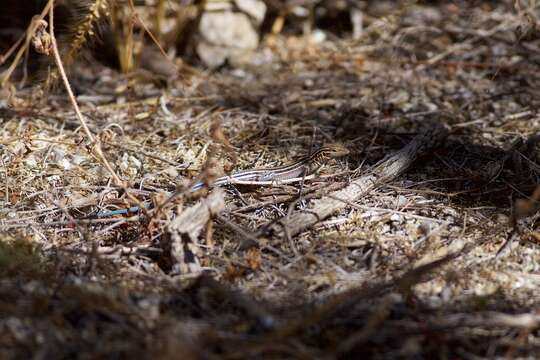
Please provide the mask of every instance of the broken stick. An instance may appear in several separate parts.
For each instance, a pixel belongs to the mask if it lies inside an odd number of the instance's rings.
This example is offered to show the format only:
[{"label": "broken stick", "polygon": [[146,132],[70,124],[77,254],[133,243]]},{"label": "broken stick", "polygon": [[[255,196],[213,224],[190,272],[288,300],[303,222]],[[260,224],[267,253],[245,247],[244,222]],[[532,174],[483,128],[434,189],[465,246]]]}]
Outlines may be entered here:
[{"label": "broken stick", "polygon": [[377,164],[369,174],[354,180],[344,189],[332,192],[323,198],[312,201],[308,208],[300,212],[293,214],[288,218],[283,218],[280,222],[269,225],[269,229],[276,235],[283,237],[285,226],[291,236],[298,234],[346,207],[350,203],[358,200],[374,189],[396,178],[408,169],[417,158],[441,143],[448,134],[448,128],[441,125],[437,125],[420,133],[406,146],[391,156],[387,157]]}]

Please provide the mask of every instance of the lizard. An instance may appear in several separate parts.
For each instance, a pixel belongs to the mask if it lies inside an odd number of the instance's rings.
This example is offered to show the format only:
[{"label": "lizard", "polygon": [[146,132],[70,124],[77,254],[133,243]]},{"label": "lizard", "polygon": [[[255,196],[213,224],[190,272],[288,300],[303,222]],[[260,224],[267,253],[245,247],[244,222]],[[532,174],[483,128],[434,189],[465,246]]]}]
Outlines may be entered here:
[{"label": "lizard", "polygon": [[[323,146],[311,153],[290,164],[274,167],[255,169],[251,169],[235,172],[229,175],[225,175],[217,178],[213,183],[208,184],[210,187],[232,185],[233,184],[269,185],[276,183],[299,181],[315,173],[326,163],[332,159],[343,157],[349,154],[349,150],[341,144],[328,144]],[[135,206],[128,208],[100,212],[95,215],[99,218],[104,218],[116,215],[124,215],[132,213],[136,213],[140,211],[140,207]],[[198,191],[206,186],[206,182],[200,181],[191,186],[190,192]],[[144,202],[143,205],[147,208],[151,206],[151,202]]]}]

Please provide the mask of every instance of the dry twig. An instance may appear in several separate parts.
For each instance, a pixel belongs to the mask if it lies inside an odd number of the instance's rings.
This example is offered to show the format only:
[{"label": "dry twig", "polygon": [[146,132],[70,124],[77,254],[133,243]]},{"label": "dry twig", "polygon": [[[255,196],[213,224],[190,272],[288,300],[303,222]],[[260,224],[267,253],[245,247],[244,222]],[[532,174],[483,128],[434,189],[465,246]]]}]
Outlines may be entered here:
[{"label": "dry twig", "polygon": [[281,224],[272,225],[271,228],[276,234],[283,234],[283,226],[286,226],[291,235],[295,235],[308,228],[325,219],[331,215],[347,206],[347,202],[355,202],[370,191],[377,187],[394,179],[408,169],[419,156],[424,155],[435,146],[439,145],[448,132],[448,129],[442,126],[438,126],[426,130],[413,139],[409,144],[397,153],[382,160],[373,170],[369,175],[363,176],[358,179],[352,181],[350,185],[343,189],[332,193],[318,200],[314,200],[307,209],[290,216],[287,221],[281,220]]}]

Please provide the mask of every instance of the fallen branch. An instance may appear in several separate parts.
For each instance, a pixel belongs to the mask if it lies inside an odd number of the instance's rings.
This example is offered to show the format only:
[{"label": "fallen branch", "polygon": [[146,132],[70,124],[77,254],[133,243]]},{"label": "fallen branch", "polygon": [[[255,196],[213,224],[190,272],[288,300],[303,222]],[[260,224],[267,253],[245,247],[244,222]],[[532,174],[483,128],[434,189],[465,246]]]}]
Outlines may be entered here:
[{"label": "fallen branch", "polygon": [[441,126],[437,126],[426,130],[417,136],[406,146],[395,154],[384,159],[377,165],[374,168],[370,174],[361,177],[353,181],[345,188],[341,190],[332,192],[328,195],[311,203],[310,207],[287,218],[282,219],[279,223],[269,225],[269,229],[275,234],[283,236],[285,226],[288,232],[293,236],[323,220],[346,207],[350,203],[358,200],[374,189],[396,178],[408,169],[417,158],[441,143],[448,133],[448,128]]},{"label": "fallen branch", "polygon": [[170,240],[170,251],[171,257],[174,262],[173,271],[174,274],[199,273],[201,270],[197,254],[198,250],[197,243],[198,236],[209,220],[211,215],[220,213],[225,206],[224,193],[221,189],[215,189],[208,197],[202,200],[192,207],[183,210],[181,214],[170,223],[167,228],[168,237]]}]

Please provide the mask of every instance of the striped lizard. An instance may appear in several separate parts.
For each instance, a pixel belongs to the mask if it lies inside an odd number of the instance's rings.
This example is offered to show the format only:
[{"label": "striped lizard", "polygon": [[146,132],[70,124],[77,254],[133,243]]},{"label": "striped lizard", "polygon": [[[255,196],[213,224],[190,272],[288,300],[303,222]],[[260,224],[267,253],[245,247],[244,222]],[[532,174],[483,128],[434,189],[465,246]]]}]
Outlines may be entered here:
[{"label": "striped lizard", "polygon": [[[287,182],[299,181],[313,174],[319,170],[321,166],[330,160],[348,155],[350,150],[339,144],[330,144],[321,147],[309,155],[305,156],[294,163],[276,167],[246,170],[237,172],[217,178],[209,187],[237,184],[266,185],[277,184]],[[136,213],[140,211],[140,207],[131,207],[129,208],[100,212],[95,215],[99,218],[104,218],[116,215],[122,215],[132,213]],[[190,192],[194,192],[203,188],[207,184],[201,181],[196,183],[191,187]],[[144,207],[150,207],[151,202],[144,202]]]}]

